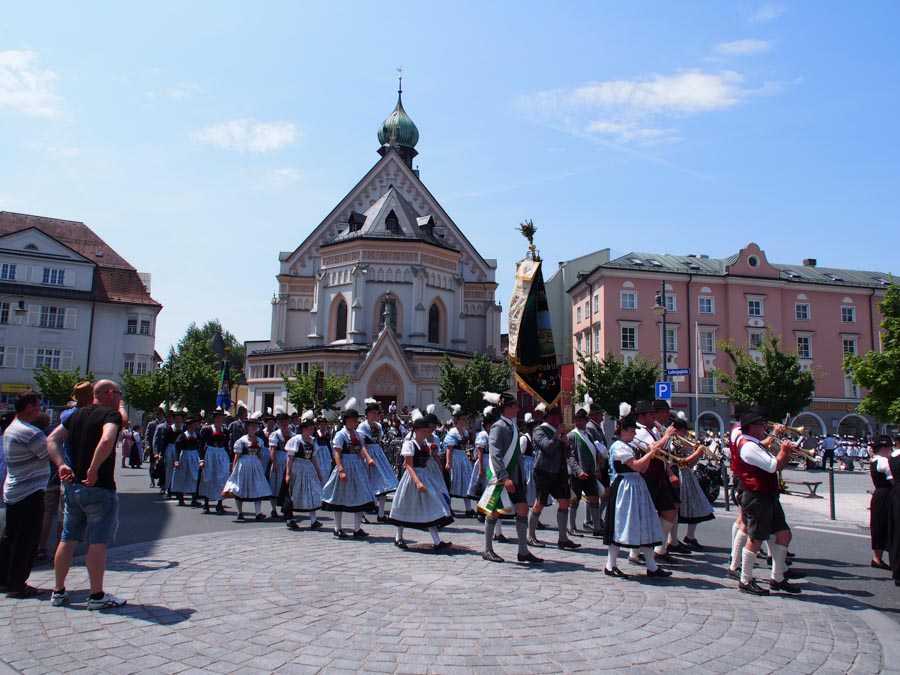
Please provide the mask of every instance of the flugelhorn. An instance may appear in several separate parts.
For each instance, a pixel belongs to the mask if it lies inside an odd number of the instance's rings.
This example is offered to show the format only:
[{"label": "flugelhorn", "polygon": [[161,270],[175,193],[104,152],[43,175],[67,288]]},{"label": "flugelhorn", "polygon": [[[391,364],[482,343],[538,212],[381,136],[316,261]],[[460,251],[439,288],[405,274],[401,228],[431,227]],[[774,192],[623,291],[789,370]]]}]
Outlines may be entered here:
[{"label": "flugelhorn", "polygon": [[[806,435],[806,430],[804,426],[796,427],[792,427],[785,425],[780,425],[783,429],[783,433],[779,434],[773,433],[768,434],[775,439],[779,443],[783,440],[788,440],[791,444],[791,456],[809,461],[817,461],[817,456],[814,450],[802,448],[799,441]],[[775,429],[776,423],[770,422],[766,424],[768,429]],[[790,435],[797,436],[797,439],[789,438]]]},{"label": "flugelhorn", "polygon": [[707,445],[698,440],[685,436],[674,435],[671,439],[672,443],[677,447],[688,450],[692,453],[699,449],[703,449],[703,454],[706,459],[712,460],[717,459],[715,452]]}]

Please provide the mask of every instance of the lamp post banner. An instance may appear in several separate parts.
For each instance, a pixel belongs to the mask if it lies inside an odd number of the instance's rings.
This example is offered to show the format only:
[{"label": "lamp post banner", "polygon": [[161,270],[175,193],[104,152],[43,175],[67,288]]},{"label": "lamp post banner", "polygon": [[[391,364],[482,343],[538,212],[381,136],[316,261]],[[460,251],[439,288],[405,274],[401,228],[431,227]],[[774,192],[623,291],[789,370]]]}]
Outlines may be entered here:
[{"label": "lamp post banner", "polygon": [[520,261],[517,265],[515,283],[509,306],[508,320],[509,334],[509,358],[518,385],[533,397],[550,405],[556,404],[560,394],[560,370],[556,360],[551,321],[540,261],[531,257]]}]

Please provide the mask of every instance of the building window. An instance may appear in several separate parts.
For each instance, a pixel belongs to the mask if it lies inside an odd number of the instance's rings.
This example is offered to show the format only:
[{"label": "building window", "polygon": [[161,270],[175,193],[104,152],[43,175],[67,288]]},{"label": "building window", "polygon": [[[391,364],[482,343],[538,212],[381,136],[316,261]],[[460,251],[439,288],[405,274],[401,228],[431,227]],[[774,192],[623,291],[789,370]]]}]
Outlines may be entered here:
[{"label": "building window", "polygon": [[135,354],[125,354],[124,357],[123,373],[135,374]]},{"label": "building window", "polygon": [[440,344],[440,310],[436,303],[433,303],[429,309],[428,320],[428,342],[432,344]]},{"label": "building window", "polygon": [[341,340],[346,339],[347,335],[348,311],[346,302],[342,299],[339,302],[336,312],[336,319],[335,340]]},{"label": "building window", "polygon": [[797,336],[797,353],[799,358],[804,359],[812,359],[811,336]]},{"label": "building window", "polygon": [[848,398],[859,399],[859,391],[858,387],[851,377],[845,375],[844,379],[844,383],[845,397]]},{"label": "building window", "polygon": [[53,306],[41,306],[39,325],[42,328],[63,329],[65,324],[65,308]]},{"label": "building window", "polygon": [[146,319],[141,319],[140,324],[140,334],[146,336],[150,336],[150,320]]},{"label": "building window", "polygon": [[0,367],[5,367],[6,365],[6,346],[2,345],[0,345]]},{"label": "building window", "polygon": [[699,334],[700,349],[702,353],[711,354],[716,353],[715,344],[715,332],[712,330],[701,330]]},{"label": "building window", "polygon": [[667,312],[673,312],[677,311],[676,298],[675,294],[667,289],[665,297],[665,304]]},{"label": "building window", "polygon": [[15,280],[16,276],[16,264],[4,263],[0,267],[0,280]]},{"label": "building window", "polygon": [[392,233],[396,234],[400,234],[401,230],[398,218],[394,211],[395,210],[391,210],[387,216],[385,220],[385,227],[386,231]]},{"label": "building window", "polygon": [[580,323],[582,319],[582,309],[580,304],[579,304],[577,305],[576,306],[576,323]]},{"label": "building window", "polygon": [[632,326],[623,326],[621,329],[621,349],[624,351],[633,351],[637,350],[637,328]]},{"label": "building window", "polygon": [[43,270],[43,278],[42,280],[44,284],[57,285],[64,285],[64,280],[65,270],[57,268],[45,268]]},{"label": "building window", "polygon": [[60,368],[61,350],[52,348],[37,348],[35,355],[35,367],[38,368],[45,366],[53,370],[59,370]]},{"label": "building window", "polygon": [[763,340],[763,331],[749,331],[749,348],[752,350],[759,350],[762,348]]},{"label": "building window", "polygon": [[592,301],[592,312],[595,314],[599,312],[599,294],[594,294]]},{"label": "building window", "polygon": [[296,365],[296,372],[305,375],[309,374],[310,370],[310,362],[298,362]]},{"label": "building window", "polygon": [[138,321],[137,318],[129,318],[127,321],[127,334],[137,334]]},{"label": "building window", "polygon": [[600,339],[601,333],[600,326],[596,325],[593,329],[593,353],[600,353]]},{"label": "building window", "polygon": [[841,319],[842,323],[854,323],[856,320],[856,316],[855,307],[851,305],[842,305],[841,310]]},{"label": "building window", "polygon": [[10,306],[8,302],[0,302],[0,324],[9,324],[9,316]]},{"label": "building window", "polygon": [[857,337],[846,337],[846,336],[842,338],[842,346],[844,355],[857,355]]},{"label": "building window", "polygon": [[698,301],[698,305],[699,313],[704,314],[714,314],[714,300],[712,296],[699,296]]},{"label": "building window", "polygon": [[637,296],[635,291],[624,290],[620,292],[620,308],[623,310],[637,310]]},{"label": "building window", "polygon": [[263,364],[262,369],[262,378],[275,378],[275,364]]},{"label": "building window", "polygon": [[700,393],[705,394],[716,394],[716,378],[713,376],[706,377],[700,378],[699,383],[700,389]]},{"label": "building window", "polygon": [[670,354],[678,352],[677,335],[677,330],[672,327],[666,327],[665,334],[665,351]]},{"label": "building window", "polygon": [[136,361],[136,374],[141,375],[146,374],[148,370],[148,362],[144,359]]},{"label": "building window", "polygon": [[810,318],[810,305],[807,303],[795,303],[795,319],[798,321],[808,321]]},{"label": "building window", "polygon": [[763,317],[763,301],[758,299],[751,299],[747,301],[747,306],[748,316],[753,317]]}]

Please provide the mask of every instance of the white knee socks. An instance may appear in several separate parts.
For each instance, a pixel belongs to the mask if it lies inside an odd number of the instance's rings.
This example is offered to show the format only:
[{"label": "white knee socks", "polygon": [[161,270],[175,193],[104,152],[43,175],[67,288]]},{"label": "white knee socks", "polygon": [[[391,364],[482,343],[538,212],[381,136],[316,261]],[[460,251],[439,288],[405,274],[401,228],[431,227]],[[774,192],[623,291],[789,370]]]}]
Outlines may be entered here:
[{"label": "white knee socks", "polygon": [[312,525],[319,521],[317,521],[317,512],[318,511],[314,510],[309,513],[310,521],[311,526]]},{"label": "white knee socks", "polygon": [[396,533],[395,540],[399,542],[403,540],[404,528],[401,526],[397,526],[396,529]]},{"label": "white knee socks", "polygon": [[432,539],[434,545],[440,544],[440,538],[436,527],[429,528]]},{"label": "white knee socks", "polygon": [[696,533],[697,523],[689,523],[687,526],[686,537],[692,539],[696,539]]},{"label": "white knee socks", "polygon": [[730,568],[733,571],[737,571],[742,560],[742,553],[747,542],[748,536],[745,532],[739,530],[733,539]]},{"label": "white knee socks", "polygon": [[641,547],[640,551],[644,554],[645,558],[646,569],[650,572],[657,571],[658,567],[655,561],[655,553],[652,547],[646,546],[648,547]]},{"label": "white knee socks", "polygon": [[498,518],[496,521],[495,533],[495,537],[503,536],[502,519]]},{"label": "white knee socks", "polygon": [[466,512],[468,512],[472,511],[471,504],[471,500],[467,498],[464,498],[464,505]]},{"label": "white knee socks", "polygon": [[385,512],[386,495],[381,495],[377,497],[378,503],[378,517],[383,519]]},{"label": "white knee socks", "polygon": [[334,514],[334,528],[336,532],[342,530],[342,526],[343,512],[341,511],[336,511]]},{"label": "white knee socks", "polygon": [[745,548],[741,552],[742,565],[741,570],[741,583],[747,584],[753,581],[753,568],[755,563],[756,553]]},{"label": "white knee socks", "polygon": [[678,540],[678,521],[672,523],[672,527],[669,533],[667,541],[669,546],[675,545]]},{"label": "white knee socks", "polygon": [[606,569],[611,571],[617,566],[617,562],[619,553],[619,546],[611,543],[608,547],[608,553],[606,565]]},{"label": "white knee socks", "polygon": [[259,515],[261,512],[261,504],[260,500],[255,500],[254,503],[254,510],[256,515]]},{"label": "white knee socks", "polygon": [[772,566],[771,578],[775,581],[779,582],[783,581],[786,570],[786,563],[787,547],[773,542],[770,546],[773,561]]},{"label": "white knee socks", "polygon": [[674,525],[675,524],[663,518],[659,518],[663,532],[663,542],[657,546],[655,552],[659,554],[663,554],[667,553],[668,547],[668,538]]},{"label": "white knee socks", "polygon": [[360,512],[354,512],[354,531],[360,530],[361,528],[363,514]]}]

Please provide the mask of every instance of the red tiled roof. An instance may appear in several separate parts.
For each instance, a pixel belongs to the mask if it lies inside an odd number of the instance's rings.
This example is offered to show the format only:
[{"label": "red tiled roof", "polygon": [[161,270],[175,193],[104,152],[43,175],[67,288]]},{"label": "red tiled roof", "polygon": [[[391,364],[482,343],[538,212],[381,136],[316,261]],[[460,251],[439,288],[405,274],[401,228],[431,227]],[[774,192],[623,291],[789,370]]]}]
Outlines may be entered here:
[{"label": "red tiled roof", "polygon": [[82,222],[0,211],[0,236],[32,228],[36,229],[65,245],[97,266],[94,291],[98,301],[108,302],[151,305],[161,307],[148,293],[135,268],[131,265],[86,225]]}]

